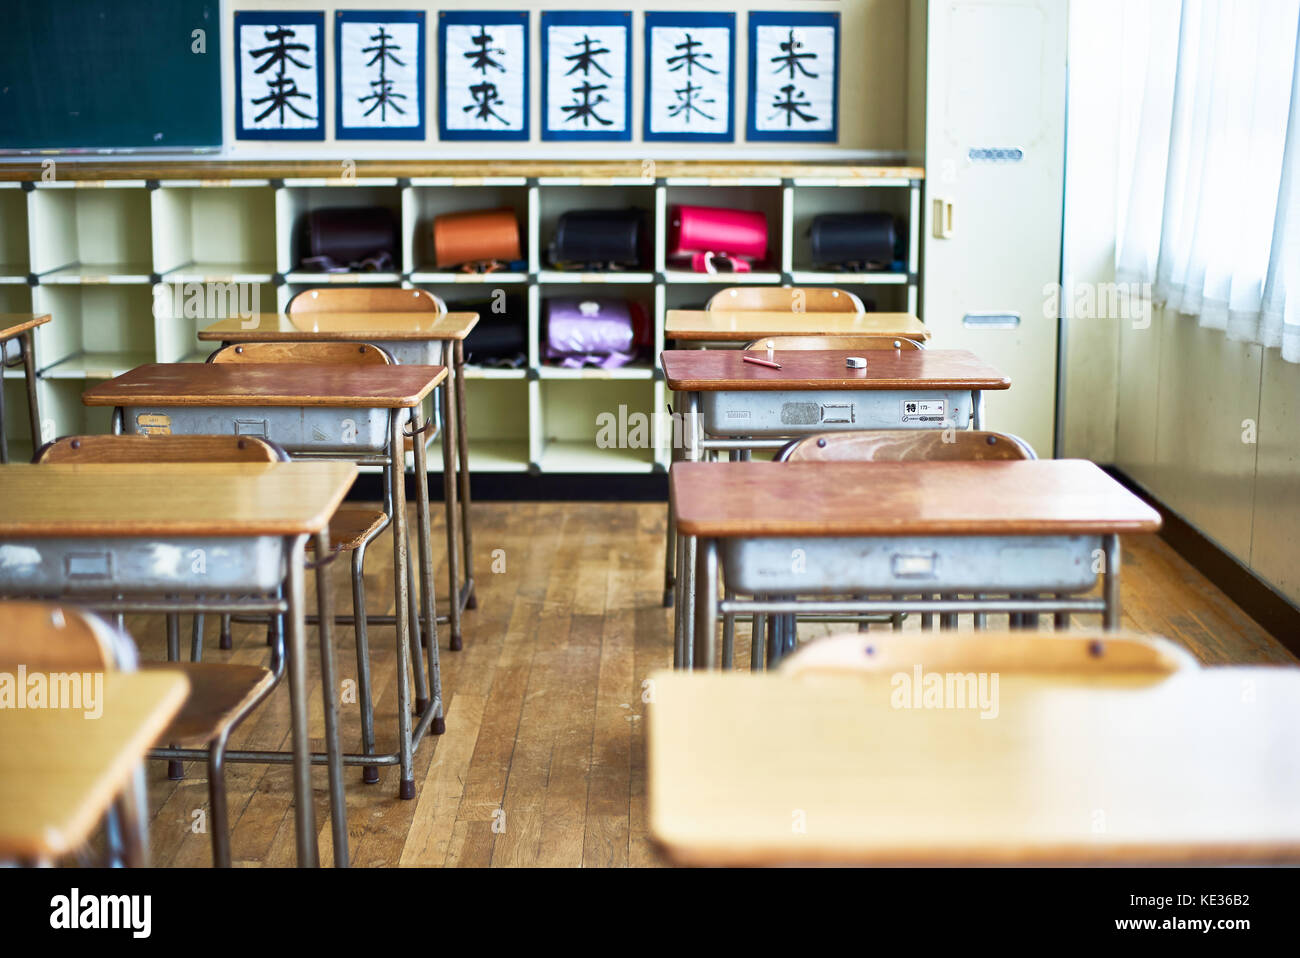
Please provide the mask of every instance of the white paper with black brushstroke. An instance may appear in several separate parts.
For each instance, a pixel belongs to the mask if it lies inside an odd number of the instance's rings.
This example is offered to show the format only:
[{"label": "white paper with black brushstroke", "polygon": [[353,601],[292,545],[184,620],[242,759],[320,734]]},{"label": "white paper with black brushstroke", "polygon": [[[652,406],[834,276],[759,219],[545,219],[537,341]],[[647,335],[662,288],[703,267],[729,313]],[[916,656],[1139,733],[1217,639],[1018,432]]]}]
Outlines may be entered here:
[{"label": "white paper with black brushstroke", "polygon": [[627,51],[628,29],[615,25],[564,25],[549,25],[545,41],[548,45],[546,126],[549,130],[618,133],[626,130]]},{"label": "white paper with black brushstroke", "polygon": [[650,82],[649,129],[652,134],[678,133],[723,134],[727,132],[731,115],[731,30],[720,27],[655,26],[651,28],[648,55],[650,59]]},{"label": "white paper with black brushstroke", "polygon": [[446,24],[446,61],[443,65],[446,103],[446,126],[448,130],[501,132],[522,131],[526,118],[524,107],[526,34],[522,24]]},{"label": "white paper with black brushstroke", "polygon": [[[240,64],[240,113],[244,129],[275,130],[316,129],[321,123],[320,116],[324,105],[317,102],[318,76],[320,60],[317,44],[317,25],[313,23],[294,23],[291,13],[282,24],[241,24],[238,36]],[[275,40],[267,35],[287,29],[293,30],[293,36]],[[274,49],[255,57],[253,51]]]},{"label": "white paper with black brushstroke", "polygon": [[754,114],[756,129],[761,132],[786,132],[831,131],[834,126],[834,93],[836,88],[835,29],[830,26],[807,26],[761,25],[756,28],[756,48],[749,53],[755,64]]},{"label": "white paper with black brushstroke", "polygon": [[341,28],[340,60],[343,126],[350,128],[406,128],[420,125],[420,92],[418,88],[419,44],[419,24],[411,22],[379,23],[343,22]]}]

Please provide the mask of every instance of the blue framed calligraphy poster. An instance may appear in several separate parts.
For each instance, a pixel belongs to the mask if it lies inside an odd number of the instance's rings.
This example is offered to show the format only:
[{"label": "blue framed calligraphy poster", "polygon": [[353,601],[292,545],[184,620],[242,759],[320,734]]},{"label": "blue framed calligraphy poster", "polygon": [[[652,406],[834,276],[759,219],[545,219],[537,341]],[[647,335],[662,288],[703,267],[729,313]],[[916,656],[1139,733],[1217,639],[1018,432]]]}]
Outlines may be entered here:
[{"label": "blue framed calligraphy poster", "polygon": [[838,13],[802,13],[750,12],[749,22],[748,140],[822,142],[838,141],[838,104],[840,17]]},{"label": "blue framed calligraphy poster", "polygon": [[735,15],[731,13],[699,13],[647,12],[645,16],[646,66],[645,108],[643,138],[648,141],[706,141],[729,142],[734,140],[735,38]]},{"label": "blue framed calligraphy poster", "polygon": [[525,11],[439,11],[439,136],[445,140],[527,140],[529,136],[529,77],[528,40],[529,14]]},{"label": "blue framed calligraphy poster", "polygon": [[320,12],[235,11],[234,19],[236,139],[285,140],[324,140],[324,15]]},{"label": "blue framed calligraphy poster", "polygon": [[335,137],[339,139],[423,139],[425,134],[425,13],[421,11],[340,11],[336,12],[335,45]]},{"label": "blue framed calligraphy poster", "polygon": [[542,94],[542,140],[586,140],[625,141],[631,139],[631,13],[624,11],[583,11],[579,12],[542,12],[541,19]]}]

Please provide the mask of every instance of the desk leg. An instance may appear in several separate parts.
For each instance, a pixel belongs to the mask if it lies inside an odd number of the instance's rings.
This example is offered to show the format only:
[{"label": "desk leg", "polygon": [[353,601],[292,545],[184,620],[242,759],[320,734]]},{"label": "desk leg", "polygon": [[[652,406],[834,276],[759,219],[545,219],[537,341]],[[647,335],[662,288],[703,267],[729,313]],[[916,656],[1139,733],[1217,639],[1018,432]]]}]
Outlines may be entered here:
[{"label": "desk leg", "polygon": [[972,429],[976,430],[980,430],[984,428],[984,398],[982,390],[972,390]]},{"label": "desk leg", "polygon": [[316,533],[314,554],[316,570],[318,621],[324,727],[330,797],[332,836],[335,867],[348,867],[349,859],[342,754],[339,731],[339,702],[333,631],[334,621],[329,561],[330,557],[329,533],[327,528]]},{"label": "desk leg", "polygon": [[[445,728],[441,679],[431,538],[429,522],[430,516],[430,505],[427,482],[417,482],[417,542],[420,555],[421,591],[427,643],[426,648],[431,704],[436,710],[431,729],[434,734],[442,734]],[[427,476],[427,459],[422,437],[418,437],[414,445],[414,469],[417,476]],[[457,604],[457,597],[453,594],[452,605]],[[419,648],[413,650],[413,654],[419,655]]]},{"label": "desk leg", "polygon": [[[469,452],[468,444],[467,405],[465,396],[464,351],[463,341],[455,341],[453,348],[455,383],[455,409],[457,417],[457,434],[459,454],[457,477],[458,481],[466,595],[466,609],[478,608],[474,575]],[[459,602],[459,592],[453,597]]]},{"label": "desk leg", "polygon": [[697,554],[695,576],[697,593],[693,607],[695,611],[695,668],[709,670],[714,668],[717,640],[718,571],[717,540],[705,538],[696,540]]},{"label": "desk leg", "polygon": [[37,392],[37,380],[34,339],[35,329],[24,332],[20,340],[20,347],[24,367],[29,410],[29,417],[32,441],[33,454],[41,447],[41,431]]},{"label": "desk leg", "polygon": [[[692,536],[680,536],[677,544],[682,554],[680,565],[683,578],[678,588],[677,600],[685,605],[682,611],[682,621],[684,629],[683,646],[688,658],[687,668],[710,667],[706,662],[701,662],[696,645],[697,637],[696,598],[699,585],[697,574],[698,552],[698,540]],[[700,461],[701,451],[698,424],[699,393],[687,393],[685,420],[682,428],[685,441],[684,460],[689,462]]]},{"label": "desk leg", "polygon": [[410,695],[411,655],[408,611],[412,600],[408,587],[408,537],[404,472],[404,439],[400,418],[394,413],[390,418],[390,465],[387,469],[391,492],[392,516],[394,603],[398,680],[398,739],[400,770],[399,798],[412,800],[415,795],[412,752]]},{"label": "desk leg", "polygon": [[460,527],[457,489],[458,481],[456,472],[457,452],[457,417],[450,380],[445,380],[437,396],[441,405],[443,428],[442,434],[443,480],[446,526],[449,586],[449,609],[450,649],[456,651],[461,649],[463,642],[460,610]]},{"label": "desk leg", "polygon": [[304,567],[306,535],[289,539],[288,561],[287,670],[289,682],[294,782],[295,833],[298,866],[303,867],[319,867],[319,860],[311,782],[312,761],[309,735],[305,649],[306,645]]},{"label": "desk leg", "polygon": [[683,669],[689,668],[689,658],[686,643],[687,630],[684,621],[684,612],[686,605],[680,594],[686,579],[683,567],[685,551],[681,538],[674,529],[670,531],[670,538],[674,543],[675,572],[673,589],[674,600],[671,604],[674,610],[674,668]]},{"label": "desk leg", "polygon": [[1106,631],[1115,631],[1120,628],[1121,620],[1120,572],[1121,560],[1121,550],[1119,536],[1114,533],[1104,537],[1103,543],[1105,564],[1104,575],[1104,592],[1105,608],[1103,626]]}]

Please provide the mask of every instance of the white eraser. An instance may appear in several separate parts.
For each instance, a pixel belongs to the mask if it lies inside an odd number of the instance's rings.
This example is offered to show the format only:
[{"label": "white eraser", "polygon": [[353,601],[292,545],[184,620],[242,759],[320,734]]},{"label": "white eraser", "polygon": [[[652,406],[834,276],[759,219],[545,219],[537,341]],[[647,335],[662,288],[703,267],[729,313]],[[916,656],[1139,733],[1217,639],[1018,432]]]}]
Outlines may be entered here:
[{"label": "white eraser", "polygon": [[851,356],[846,358],[846,365],[848,368],[859,369],[863,369],[867,367],[867,360],[863,357]]}]

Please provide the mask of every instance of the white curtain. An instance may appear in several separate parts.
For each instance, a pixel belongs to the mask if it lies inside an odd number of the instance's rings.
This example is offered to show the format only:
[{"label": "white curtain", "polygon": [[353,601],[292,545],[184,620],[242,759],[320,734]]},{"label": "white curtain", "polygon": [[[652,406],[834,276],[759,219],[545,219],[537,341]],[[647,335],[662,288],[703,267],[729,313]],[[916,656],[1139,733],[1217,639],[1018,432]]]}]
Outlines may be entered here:
[{"label": "white curtain", "polygon": [[1122,196],[1116,275],[1123,281],[1151,284],[1153,302],[1198,318],[1202,326],[1225,330],[1228,338],[1280,348],[1285,359],[1300,363],[1300,57],[1300,0],[1150,0],[1125,6],[1123,33],[1144,40],[1145,69],[1125,72],[1131,79],[1123,122],[1131,126],[1131,172],[1126,172],[1127,203]]}]

